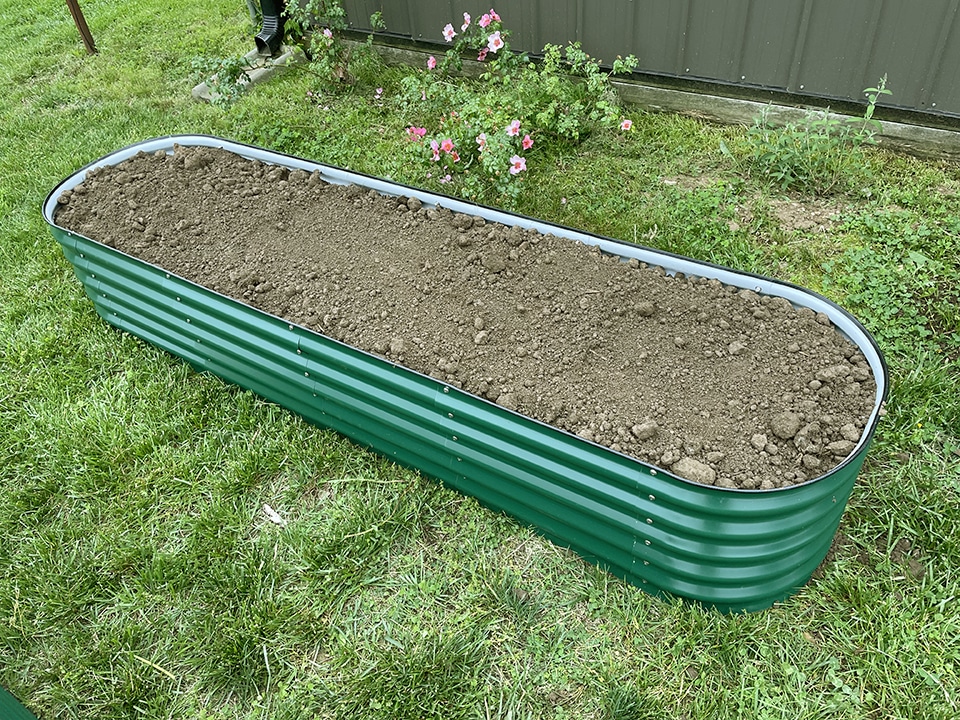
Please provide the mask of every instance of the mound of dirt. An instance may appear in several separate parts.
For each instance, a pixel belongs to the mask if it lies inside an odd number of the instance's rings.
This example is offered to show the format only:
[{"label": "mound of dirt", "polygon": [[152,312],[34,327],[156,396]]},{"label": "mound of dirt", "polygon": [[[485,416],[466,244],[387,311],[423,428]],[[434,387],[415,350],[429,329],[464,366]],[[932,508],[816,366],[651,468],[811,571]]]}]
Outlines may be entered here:
[{"label": "mound of dirt", "polygon": [[668,275],[660,268],[600,253],[596,247],[422,205],[418,199],[389,197],[360,187],[329,185],[319,175],[260,163],[218,149],[178,147],[174,154],[140,154],[119,165],[90,171],[82,184],[62,195],[58,224],[262,310],[373,353],[610,448],[701,483],[725,487],[776,489],[808,480],[831,470],[854,449],[873,407],[876,385],[865,357],[822,314],[708,279]]}]

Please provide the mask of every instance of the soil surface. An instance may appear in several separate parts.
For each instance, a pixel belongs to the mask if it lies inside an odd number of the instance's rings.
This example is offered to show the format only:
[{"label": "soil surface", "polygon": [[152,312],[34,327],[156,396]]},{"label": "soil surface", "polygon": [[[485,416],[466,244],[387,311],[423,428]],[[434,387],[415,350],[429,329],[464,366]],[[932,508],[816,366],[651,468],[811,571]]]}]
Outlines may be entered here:
[{"label": "soil surface", "polygon": [[172,155],[142,153],[119,165],[90,171],[83,184],[61,196],[58,224],[272,314],[383,357],[595,442],[698,482],[724,487],[773,489],[809,480],[831,470],[854,449],[872,409],[876,387],[865,357],[820,314],[709,279],[666,275],[662,269],[604,254],[591,246],[421,205],[417,199],[387,197],[357,186],[329,185],[316,174],[250,161],[218,149],[178,147]]}]

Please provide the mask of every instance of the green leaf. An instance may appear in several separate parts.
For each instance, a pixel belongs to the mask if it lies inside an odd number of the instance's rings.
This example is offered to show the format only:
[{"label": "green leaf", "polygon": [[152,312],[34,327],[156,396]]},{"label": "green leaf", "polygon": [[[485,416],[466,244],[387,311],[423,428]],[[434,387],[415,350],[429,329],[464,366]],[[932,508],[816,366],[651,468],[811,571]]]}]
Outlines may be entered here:
[{"label": "green leaf", "polygon": [[922,254],[912,250],[907,253],[910,260],[920,269],[932,261],[929,258]]}]

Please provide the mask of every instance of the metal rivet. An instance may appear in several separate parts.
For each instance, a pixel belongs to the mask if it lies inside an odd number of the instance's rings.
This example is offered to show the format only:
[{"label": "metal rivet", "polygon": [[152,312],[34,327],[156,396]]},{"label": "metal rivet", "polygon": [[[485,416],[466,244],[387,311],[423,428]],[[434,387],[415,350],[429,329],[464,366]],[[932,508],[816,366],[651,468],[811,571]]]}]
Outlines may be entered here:
[{"label": "metal rivet", "polygon": [[648,496],[650,501],[655,501],[656,498],[655,497],[653,494],[651,494]]},{"label": "metal rivet", "polygon": [[93,273],[91,273],[90,277],[92,278],[90,279],[95,279],[96,277],[97,276]]},{"label": "metal rivet", "polygon": [[448,413],[448,417],[449,419],[453,419],[454,416],[453,413]]},{"label": "metal rivet", "polygon": [[81,258],[85,258],[85,257],[84,253],[80,253],[79,256]]},{"label": "metal rivet", "polygon": [[452,435],[452,440],[454,441],[458,441],[458,437],[454,435],[453,437]]},{"label": "metal rivet", "polygon": [[295,327],[291,324],[289,324],[288,327],[289,330],[293,330],[294,328]]},{"label": "metal rivet", "polygon": [[445,387],[443,389],[444,394],[445,393],[449,393],[449,388]]},{"label": "metal rivet", "polygon": [[647,566],[649,565],[649,561],[644,560],[643,563],[646,567]]},{"label": "metal rivet", "polygon": [[191,323],[191,319],[187,318],[186,321],[187,323]]},{"label": "metal rivet", "polygon": [[309,377],[309,372],[305,372],[304,375],[305,377]]},{"label": "metal rivet", "polygon": [[165,278],[169,279],[170,277],[170,275],[169,274],[165,274]]},{"label": "metal rivet", "polygon": [[653,524],[653,522],[652,518],[647,518],[646,521],[649,524]]},{"label": "metal rivet", "polygon": [[298,348],[296,352],[297,352],[298,355],[302,354],[302,350]]},{"label": "metal rivet", "polygon": [[762,292],[762,288],[759,286],[758,285],[755,289],[756,292]]},{"label": "metal rivet", "polygon": [[656,476],[657,474],[657,470],[655,469],[650,469],[650,472],[651,476]]},{"label": "metal rivet", "polygon": [[646,546],[650,546],[651,545],[651,541],[650,540],[646,540],[644,541]]},{"label": "metal rivet", "polygon": [[802,83],[800,86],[799,84],[799,89],[802,90],[804,89],[804,85]]}]

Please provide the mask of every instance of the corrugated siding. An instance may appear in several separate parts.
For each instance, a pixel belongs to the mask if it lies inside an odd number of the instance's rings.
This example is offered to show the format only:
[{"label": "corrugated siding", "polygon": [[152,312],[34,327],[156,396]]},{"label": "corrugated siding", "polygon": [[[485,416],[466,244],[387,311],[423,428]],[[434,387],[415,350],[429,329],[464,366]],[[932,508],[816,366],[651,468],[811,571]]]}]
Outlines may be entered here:
[{"label": "corrugated siding", "polygon": [[[513,34],[513,48],[536,53],[547,43],[581,42],[587,52],[609,63],[618,55],[635,54],[640,60],[640,72],[738,85],[830,99],[861,101],[863,88],[873,86],[884,73],[895,95],[883,99],[884,104],[908,110],[960,117],[960,84],[953,79],[960,62],[960,0],[845,0],[839,3],[828,0],[519,0],[496,8]],[[369,15],[381,9],[389,33],[442,44],[441,28],[450,21],[459,29],[464,10],[477,19],[490,5],[446,0],[397,0],[387,3],[370,0],[346,0],[349,21],[356,29],[369,29]]]}]

